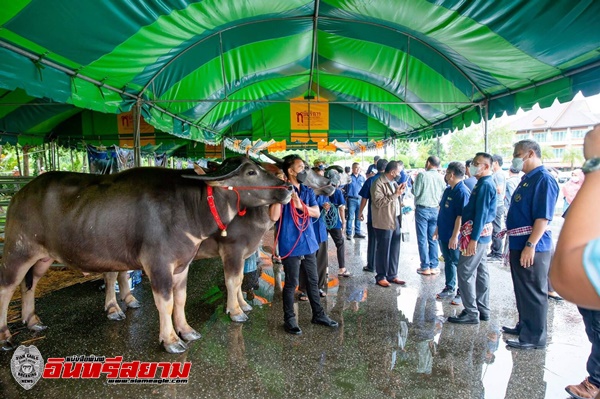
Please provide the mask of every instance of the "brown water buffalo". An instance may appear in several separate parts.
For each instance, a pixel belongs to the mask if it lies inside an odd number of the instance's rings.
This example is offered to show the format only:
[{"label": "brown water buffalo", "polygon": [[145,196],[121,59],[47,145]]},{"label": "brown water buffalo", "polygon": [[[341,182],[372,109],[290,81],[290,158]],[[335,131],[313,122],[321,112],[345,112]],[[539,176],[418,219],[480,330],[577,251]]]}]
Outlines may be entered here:
[{"label": "brown water buffalo", "polygon": [[[227,236],[216,233],[204,240],[200,245],[194,259],[205,259],[220,257],[223,263],[227,293],[227,302],[226,311],[233,322],[244,322],[248,320],[248,316],[244,313],[253,309],[244,299],[241,288],[243,276],[243,261],[257,250],[264,235],[274,224],[269,215],[268,206],[262,207],[248,208],[245,216],[236,216],[227,227]],[[105,277],[107,290],[106,289],[105,308],[109,319],[118,320],[124,319],[125,315],[118,305],[114,285],[117,275],[116,273],[107,273]],[[309,177],[306,184],[319,194],[332,195],[335,189],[331,184],[330,179],[319,175],[311,170],[307,170]],[[120,297],[125,303],[127,307],[137,308],[140,304],[130,292],[125,273],[119,273]],[[279,162],[275,164],[261,164],[265,169],[275,175],[282,175],[280,168],[283,161],[274,157],[269,157]],[[219,168],[219,164],[210,162],[209,170]],[[197,174],[207,173],[198,166],[195,170]]]},{"label": "brown water buffalo", "polygon": [[[35,313],[34,293],[37,282],[54,260],[87,272],[101,272],[143,269],[150,279],[155,301],[160,317],[160,330],[159,339],[169,353],[182,353],[188,346],[184,343],[201,337],[187,322],[184,312],[188,266],[196,255],[202,242],[221,230],[216,218],[221,218],[221,227],[230,223],[240,209],[265,206],[277,202],[288,203],[292,192],[283,181],[268,173],[256,163],[244,157],[227,159],[218,171],[202,176],[180,171],[161,168],[136,168],[112,175],[92,175],[64,172],[50,172],[39,176],[21,190],[13,197],[7,213],[3,264],[0,268],[0,343],[7,345],[11,336],[7,323],[7,308],[16,286],[21,282],[22,298],[22,320],[32,331],[45,328]],[[214,212],[210,210],[210,189],[214,200]]]}]

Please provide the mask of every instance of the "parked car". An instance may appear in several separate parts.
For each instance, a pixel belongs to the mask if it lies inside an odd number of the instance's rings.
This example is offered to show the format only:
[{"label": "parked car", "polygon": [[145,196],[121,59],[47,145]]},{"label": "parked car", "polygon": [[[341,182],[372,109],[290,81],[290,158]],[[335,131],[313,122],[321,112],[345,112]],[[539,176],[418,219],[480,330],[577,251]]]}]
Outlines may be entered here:
[{"label": "parked car", "polygon": [[569,172],[559,172],[558,177],[558,183],[561,184],[568,182],[570,180],[572,172],[568,171]]}]

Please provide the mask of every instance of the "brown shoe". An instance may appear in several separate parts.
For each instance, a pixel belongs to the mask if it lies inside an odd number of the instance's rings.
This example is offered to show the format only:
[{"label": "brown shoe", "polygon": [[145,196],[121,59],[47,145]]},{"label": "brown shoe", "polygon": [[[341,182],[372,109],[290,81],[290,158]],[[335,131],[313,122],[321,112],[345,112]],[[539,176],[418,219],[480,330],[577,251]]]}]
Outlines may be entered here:
[{"label": "brown shoe", "polygon": [[377,280],[376,284],[382,287],[389,287],[391,285],[387,280],[383,279],[378,281]]},{"label": "brown shoe", "polygon": [[577,385],[569,385],[564,389],[573,397],[579,399],[586,399],[590,398],[591,399],[595,398],[599,391],[599,388],[588,381],[588,377],[584,381]]},{"label": "brown shoe", "polygon": [[387,280],[391,283],[397,284],[403,286],[407,285],[406,284],[406,282],[397,278],[395,278],[391,280]]}]

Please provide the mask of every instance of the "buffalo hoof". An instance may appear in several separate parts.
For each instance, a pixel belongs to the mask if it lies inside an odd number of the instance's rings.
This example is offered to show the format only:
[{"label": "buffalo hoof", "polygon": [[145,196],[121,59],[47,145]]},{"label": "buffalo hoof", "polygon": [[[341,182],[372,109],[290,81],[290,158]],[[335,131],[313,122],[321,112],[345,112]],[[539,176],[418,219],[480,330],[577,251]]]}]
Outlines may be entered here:
[{"label": "buffalo hoof", "polygon": [[245,312],[249,312],[253,310],[253,307],[251,305],[247,304],[245,306],[241,306],[241,309]]},{"label": "buffalo hoof", "polygon": [[201,338],[201,334],[196,331],[192,329],[190,332],[185,333],[181,333],[180,336],[184,341],[189,342],[197,340]]},{"label": "buffalo hoof", "polygon": [[131,308],[136,309],[141,307],[141,306],[140,302],[136,299],[135,299],[129,303],[126,303],[127,308]]},{"label": "buffalo hoof", "polygon": [[16,345],[9,339],[9,340],[0,341],[1,349],[3,351],[11,351],[15,349]]},{"label": "buffalo hoof", "polygon": [[37,332],[43,331],[47,329],[47,326],[42,324],[43,323],[39,322],[37,323],[27,327],[30,331]]},{"label": "buffalo hoof", "polygon": [[184,353],[188,348],[187,344],[183,341],[182,340],[178,340],[178,341],[168,344],[163,344],[166,351],[169,353],[173,354],[177,354]]},{"label": "buffalo hoof", "polygon": [[242,312],[241,314],[237,315],[230,314],[230,319],[235,322],[241,323],[245,322],[249,319],[247,315],[246,314]]},{"label": "buffalo hoof", "polygon": [[107,316],[109,320],[117,321],[121,321],[126,319],[126,315],[121,311],[116,311],[118,312],[113,312],[108,314]]}]

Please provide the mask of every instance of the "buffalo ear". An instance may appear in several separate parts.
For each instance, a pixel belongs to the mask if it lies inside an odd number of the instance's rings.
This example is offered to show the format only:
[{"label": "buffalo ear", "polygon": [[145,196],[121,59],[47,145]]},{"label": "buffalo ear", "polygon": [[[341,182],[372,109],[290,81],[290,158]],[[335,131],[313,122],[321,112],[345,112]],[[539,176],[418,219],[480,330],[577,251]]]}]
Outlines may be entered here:
[{"label": "buffalo ear", "polygon": [[214,182],[217,184],[210,184],[213,185],[219,185],[217,182],[225,180],[238,174],[240,170],[245,163],[252,162],[244,157],[239,157],[229,158],[222,163],[219,169],[206,173],[202,175],[182,175],[182,177],[191,179],[195,179],[207,182]]}]

